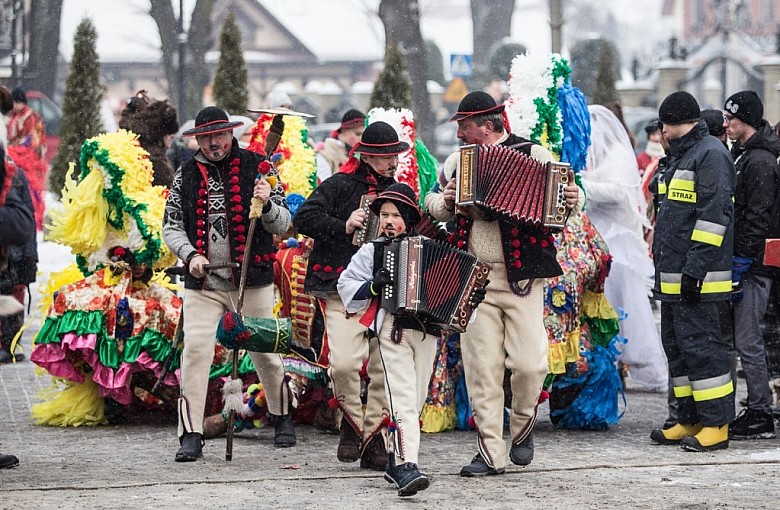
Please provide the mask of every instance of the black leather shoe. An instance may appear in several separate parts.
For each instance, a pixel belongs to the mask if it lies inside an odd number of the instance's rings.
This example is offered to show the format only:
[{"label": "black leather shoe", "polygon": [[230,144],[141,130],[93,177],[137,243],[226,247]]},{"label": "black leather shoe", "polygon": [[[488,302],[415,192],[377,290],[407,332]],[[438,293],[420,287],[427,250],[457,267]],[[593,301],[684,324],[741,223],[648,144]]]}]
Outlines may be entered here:
[{"label": "black leather shoe", "polygon": [[337,452],[337,457],[340,462],[354,462],[360,458],[360,454],[361,438],[349,423],[346,418],[342,417],[339,431],[340,437]]},{"label": "black leather shoe", "polygon": [[8,469],[16,467],[19,465],[19,461],[17,457],[13,455],[7,454],[0,454],[0,469]]},{"label": "black leather shoe", "polygon": [[387,451],[384,439],[381,434],[377,434],[369,440],[361,452],[360,467],[364,469],[369,469],[377,471],[381,471],[386,469],[388,460]]},{"label": "black leather shoe", "polygon": [[418,492],[426,489],[430,486],[430,481],[427,475],[419,471],[417,465],[413,463],[404,463],[396,468],[398,495],[402,497],[406,497],[414,495]]},{"label": "black leather shoe", "polygon": [[512,445],[509,454],[510,459],[515,465],[526,466],[532,462],[534,455],[534,451],[533,434],[531,433],[522,441]]},{"label": "black leather shoe", "polygon": [[277,447],[293,447],[296,443],[296,438],[293,424],[292,415],[288,413],[289,414],[278,416],[274,416],[274,425],[275,429],[274,444]]},{"label": "black leather shoe", "polygon": [[185,433],[180,439],[181,446],[176,454],[175,459],[176,462],[193,462],[202,456],[202,449],[204,442],[200,433]]},{"label": "black leather shoe", "polygon": [[4,350],[0,350],[0,364],[7,364],[15,362],[20,362],[25,359],[25,355],[22,353],[18,353],[13,355],[8,351]]},{"label": "black leather shoe", "polygon": [[460,472],[460,476],[469,477],[473,477],[490,476],[504,474],[505,468],[497,469],[488,466],[482,455],[478,453],[469,465],[463,467]]}]

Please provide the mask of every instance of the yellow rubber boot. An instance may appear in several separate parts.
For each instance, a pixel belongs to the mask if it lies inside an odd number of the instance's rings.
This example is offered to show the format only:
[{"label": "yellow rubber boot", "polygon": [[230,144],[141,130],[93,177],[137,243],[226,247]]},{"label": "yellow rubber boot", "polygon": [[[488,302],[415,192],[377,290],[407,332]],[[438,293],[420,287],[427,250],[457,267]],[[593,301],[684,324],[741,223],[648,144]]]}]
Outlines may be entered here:
[{"label": "yellow rubber boot", "polygon": [[728,432],[728,424],[720,426],[704,427],[694,436],[684,438],[681,442],[681,446],[684,450],[689,451],[704,452],[724,449],[728,448],[729,441]]},{"label": "yellow rubber boot", "polygon": [[669,445],[679,444],[684,438],[696,435],[702,429],[702,425],[700,423],[694,424],[682,424],[678,423],[668,429],[656,429],[651,432],[651,439],[658,444]]}]

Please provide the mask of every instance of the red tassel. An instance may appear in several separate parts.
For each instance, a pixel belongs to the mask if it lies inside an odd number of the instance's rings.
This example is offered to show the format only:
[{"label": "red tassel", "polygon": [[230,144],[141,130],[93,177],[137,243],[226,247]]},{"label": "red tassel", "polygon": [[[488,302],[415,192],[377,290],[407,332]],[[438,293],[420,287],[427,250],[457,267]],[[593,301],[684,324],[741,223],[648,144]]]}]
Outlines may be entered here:
[{"label": "red tassel", "polygon": [[382,420],[381,425],[381,426],[385,427],[389,427],[391,423],[393,423],[389,416],[385,415]]},{"label": "red tassel", "polygon": [[503,124],[504,128],[507,133],[511,133],[511,128],[508,116],[506,110],[502,111]]},{"label": "red tassel", "polygon": [[476,430],[478,428],[475,419],[473,415],[469,418],[469,425],[471,428]]},{"label": "red tassel", "polygon": [[540,404],[548,400],[549,398],[549,394],[547,391],[543,390],[542,390],[539,397],[538,402]]},{"label": "red tassel", "polygon": [[327,404],[330,409],[334,409],[334,410],[339,408],[339,402],[337,398],[333,397],[332,397],[328,400]]}]

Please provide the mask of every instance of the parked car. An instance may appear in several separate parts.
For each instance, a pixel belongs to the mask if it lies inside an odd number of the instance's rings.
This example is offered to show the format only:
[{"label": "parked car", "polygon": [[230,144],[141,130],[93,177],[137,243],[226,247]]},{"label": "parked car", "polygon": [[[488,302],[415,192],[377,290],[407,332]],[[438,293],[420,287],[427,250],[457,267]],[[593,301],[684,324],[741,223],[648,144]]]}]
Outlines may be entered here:
[{"label": "parked car", "polygon": [[658,118],[658,114],[656,109],[647,107],[625,107],[623,110],[624,118],[627,128],[635,135],[637,144],[635,149],[636,155],[644,151],[647,142],[647,134],[644,129],[647,124],[652,120]]},{"label": "parked car", "polygon": [[41,115],[45,128],[45,136],[44,143],[46,147],[45,157],[47,164],[50,164],[57,152],[60,141],[59,132],[62,120],[62,112],[58,106],[47,96],[42,92],[34,90],[28,90],[26,94],[29,106]]},{"label": "parked car", "polygon": [[445,122],[438,125],[434,130],[434,137],[436,141],[436,147],[434,156],[442,163],[451,154],[458,151],[461,143],[457,136],[458,124],[455,122]]}]

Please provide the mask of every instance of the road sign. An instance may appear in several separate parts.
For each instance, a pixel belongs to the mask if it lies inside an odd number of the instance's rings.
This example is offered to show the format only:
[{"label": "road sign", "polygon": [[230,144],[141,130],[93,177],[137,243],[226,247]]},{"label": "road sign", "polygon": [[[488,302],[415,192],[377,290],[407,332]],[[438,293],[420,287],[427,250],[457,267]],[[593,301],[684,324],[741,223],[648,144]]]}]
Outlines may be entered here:
[{"label": "road sign", "polygon": [[445,93],[444,98],[444,103],[459,103],[469,92],[467,87],[465,83],[462,78],[454,78],[448,87]]},{"label": "road sign", "polygon": [[471,54],[451,54],[450,59],[450,72],[453,77],[458,77],[467,78],[471,76],[473,72],[473,58]]}]

